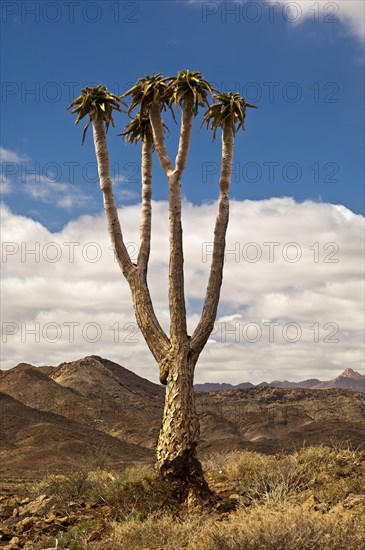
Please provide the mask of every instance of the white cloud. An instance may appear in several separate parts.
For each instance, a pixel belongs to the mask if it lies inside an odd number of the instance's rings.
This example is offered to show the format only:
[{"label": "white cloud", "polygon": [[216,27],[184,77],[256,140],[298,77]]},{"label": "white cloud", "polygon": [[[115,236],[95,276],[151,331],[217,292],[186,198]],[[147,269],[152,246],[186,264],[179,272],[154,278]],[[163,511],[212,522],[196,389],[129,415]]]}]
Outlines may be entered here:
[{"label": "white cloud", "polygon": [[28,158],[24,155],[3,147],[0,147],[0,162],[3,163],[7,162],[14,163],[18,163],[23,161],[27,159]]},{"label": "white cloud", "polygon": [[21,162],[25,161],[27,157],[12,150],[0,147],[0,169],[1,173],[0,178],[0,194],[4,195],[12,193],[13,187],[13,182],[9,175],[10,174],[14,174],[13,168],[11,166],[9,171],[8,165],[17,165]]},{"label": "white cloud", "polygon": [[[290,24],[299,24],[306,20],[312,20],[318,27],[320,33],[322,27],[318,23],[332,25],[340,22],[349,33],[363,40],[365,35],[365,25],[364,2],[361,0],[337,0],[333,2],[322,0],[315,2],[308,0],[282,0],[279,2],[276,0],[261,0],[264,5],[261,10],[252,8],[253,11],[251,15],[247,15],[248,19],[255,17],[265,16],[269,17],[269,4],[273,5],[270,9],[270,16],[275,18],[282,17]],[[248,0],[236,0],[224,3],[219,1],[207,2],[204,0],[187,0],[187,5],[199,6],[203,5],[204,14],[207,21],[216,19],[222,16],[220,12],[222,9],[226,10],[228,19],[228,13],[232,13],[232,3],[236,5],[239,13],[236,17],[240,17],[243,11],[239,11],[239,4],[243,4],[248,3]]]},{"label": "white cloud", "polygon": [[41,171],[40,163],[28,162],[31,160],[25,155],[0,146],[0,159],[1,173],[0,190],[1,194],[7,194],[11,193],[15,184],[17,184],[19,191],[34,199],[47,204],[52,204],[60,208],[67,210],[71,210],[75,208],[82,208],[93,204],[94,200],[91,196],[83,192],[79,186],[75,184],[67,182],[59,181],[57,173],[44,175],[44,166]]},{"label": "white cloud", "polygon": [[68,210],[88,206],[93,202],[92,197],[82,192],[78,186],[67,182],[52,181],[53,180],[43,176],[30,174],[27,178],[23,188],[26,194],[32,198],[48,204],[53,204],[63,209]]},{"label": "white cloud", "polygon": [[[335,2],[329,2],[325,0],[315,3],[305,0],[297,0],[293,2],[289,0],[279,2],[283,5],[293,6],[291,10],[293,14],[292,16],[294,21],[298,16],[298,23],[305,19],[309,19],[315,22],[320,22],[330,24],[336,24],[338,21],[344,24],[348,31],[359,38],[363,39],[365,35],[364,2],[361,0],[338,0]],[[269,0],[270,3],[274,3],[277,0]]]},{"label": "white cloud", "polygon": [[2,172],[1,176],[0,185],[0,194],[6,195],[4,194],[10,194],[12,191],[12,184],[10,178],[9,178],[4,174]]},{"label": "white cloud", "polygon": [[[364,219],[344,207],[307,201],[301,205],[289,198],[258,201],[232,201],[220,311],[214,331],[198,363],[197,381],[257,382],[276,379],[331,378],[347,366],[362,371],[363,291],[361,261]],[[43,364],[55,364],[93,353],[113,359],[141,375],[157,381],[157,369],[142,337],[136,329],[129,291],[111,251],[104,216],[82,216],[69,223],[59,233],[51,233],[39,223],[29,218],[18,216],[3,207],[3,294],[2,319],[8,334],[6,344],[3,337],[3,368],[9,368],[21,361]],[[216,204],[197,206],[185,202],[183,210],[186,290],[188,302],[188,326],[191,333],[196,325],[207,281]],[[149,280],[156,312],[163,326],[168,329],[167,285],[168,281],[168,216],[166,202],[154,202],[152,246]],[[131,253],[136,255],[139,239],[140,204],[120,209],[122,228]]]}]

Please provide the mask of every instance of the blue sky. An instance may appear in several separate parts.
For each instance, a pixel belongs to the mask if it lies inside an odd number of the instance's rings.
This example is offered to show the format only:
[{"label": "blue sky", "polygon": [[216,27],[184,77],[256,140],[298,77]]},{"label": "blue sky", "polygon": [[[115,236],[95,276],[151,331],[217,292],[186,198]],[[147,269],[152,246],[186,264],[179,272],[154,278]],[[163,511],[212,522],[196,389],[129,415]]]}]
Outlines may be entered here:
[{"label": "blue sky", "polygon": [[[364,213],[364,178],[363,51],[361,38],[342,17],[343,3],[331,3],[339,7],[335,16],[321,5],[318,14],[302,11],[290,16],[296,23],[287,20],[290,14],[277,7],[272,11],[260,2],[252,3],[249,10],[239,3],[171,1],[141,1],[135,2],[83,2],[70,4],[38,2],[6,2],[3,7],[3,56],[2,147],[17,153],[22,160],[17,166],[7,164],[3,169],[13,183],[15,192],[7,194],[5,201],[15,212],[32,215],[51,229],[58,229],[76,214],[100,211],[101,199],[92,165],[95,161],[90,131],[85,147],[81,146],[81,127],[73,128],[73,118],[65,108],[82,87],[89,82],[102,83],[119,93],[146,73],[159,72],[169,75],[186,68],[199,71],[220,89],[237,90],[260,108],[247,114],[246,132],[237,137],[232,196],[238,199],[261,199],[271,197],[291,196],[300,201],[310,199],[344,205],[356,213]],[[202,118],[198,117],[185,180],[184,194],[191,201],[198,203],[215,199],[217,191],[217,172],[220,152],[219,140],[212,145],[210,134],[204,130],[197,132]],[[123,181],[119,186],[124,203],[131,204],[139,199],[139,148],[125,145],[116,135],[126,123],[126,117],[118,115],[108,137],[112,164]],[[55,183],[73,185],[57,191],[63,195],[68,192],[76,197],[57,206],[51,203],[48,192],[31,193],[32,170],[51,179]],[[155,199],[166,198],[166,183],[156,167]],[[174,124],[170,121],[172,151],[176,138]]]},{"label": "blue sky", "polygon": [[[332,378],[348,366],[363,373],[363,269],[361,261],[364,225],[364,2],[355,0],[288,2],[257,2],[151,1],[72,2],[2,1],[2,86],[1,173],[3,242],[2,369],[26,360],[34,364],[55,364],[93,353],[116,361],[152,380],[158,380],[156,367],[141,335],[131,341],[129,329],[135,321],[128,288],[112,258],[106,229],[91,132],[82,147],[82,124],[76,127],[67,107],[85,85],[102,83],[119,95],[141,77],[158,71],[171,76],[183,69],[198,70],[221,91],[237,90],[259,109],[247,110],[246,131],[237,133],[232,180],[232,210],[227,237],[227,259],[216,327],[200,359],[196,381],[257,382],[277,379]],[[185,278],[189,331],[196,326],[205,292],[209,263],[203,260],[203,247],[212,240],[221,146],[204,127],[200,132],[201,112],[195,122],[187,169],[183,177]],[[114,190],[127,242],[139,243],[140,146],[128,145],[118,136],[129,119],[118,113],[107,137]],[[152,251],[148,278],[157,315],[167,332],[170,326],[167,299],[168,216],[166,179],[154,156]],[[167,143],[171,158],[175,158],[179,127],[167,116],[170,133]],[[90,324],[100,332],[100,339],[87,337]],[[247,326],[263,334],[255,341],[247,333]],[[275,338],[272,342],[267,323],[275,323]],[[97,261],[89,258],[88,251],[101,253]],[[75,325],[75,339],[69,336],[70,323]],[[75,244],[75,258],[70,258],[70,242]],[[270,258],[270,242],[275,246],[275,258]],[[55,262],[49,254],[60,254]]]}]

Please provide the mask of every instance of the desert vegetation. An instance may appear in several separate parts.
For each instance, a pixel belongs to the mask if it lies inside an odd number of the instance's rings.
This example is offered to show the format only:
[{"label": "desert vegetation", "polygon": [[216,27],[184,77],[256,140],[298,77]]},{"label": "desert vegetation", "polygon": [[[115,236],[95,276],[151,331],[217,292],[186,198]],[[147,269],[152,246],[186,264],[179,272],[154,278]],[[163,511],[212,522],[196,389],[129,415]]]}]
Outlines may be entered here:
[{"label": "desert vegetation", "polygon": [[340,445],[332,446],[305,447],[293,453],[269,455],[246,451],[238,451],[212,454],[203,461],[204,475],[217,498],[199,505],[187,502],[179,504],[175,492],[180,487],[160,478],[150,466],[131,467],[118,475],[100,468],[80,467],[65,475],[51,475],[25,488],[29,497],[22,500],[22,495],[3,497],[1,502],[3,518],[5,509],[9,514],[0,533],[6,548],[30,548],[37,550],[56,548],[74,550],[85,549],[175,550],[308,549],[362,549],[365,543],[365,451]]}]

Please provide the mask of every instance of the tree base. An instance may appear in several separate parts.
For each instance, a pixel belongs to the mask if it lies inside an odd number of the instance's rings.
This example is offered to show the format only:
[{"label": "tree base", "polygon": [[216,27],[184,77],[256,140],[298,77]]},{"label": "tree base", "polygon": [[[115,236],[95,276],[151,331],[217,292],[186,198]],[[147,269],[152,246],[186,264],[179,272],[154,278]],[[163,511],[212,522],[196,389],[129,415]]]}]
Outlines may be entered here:
[{"label": "tree base", "polygon": [[176,488],[176,497],[178,501],[186,503],[189,507],[195,507],[209,500],[214,500],[214,494],[210,489],[205,479],[200,461],[196,458],[195,453],[190,450],[186,450],[178,457],[172,461],[166,461],[159,467],[159,471],[161,478],[173,483]]}]

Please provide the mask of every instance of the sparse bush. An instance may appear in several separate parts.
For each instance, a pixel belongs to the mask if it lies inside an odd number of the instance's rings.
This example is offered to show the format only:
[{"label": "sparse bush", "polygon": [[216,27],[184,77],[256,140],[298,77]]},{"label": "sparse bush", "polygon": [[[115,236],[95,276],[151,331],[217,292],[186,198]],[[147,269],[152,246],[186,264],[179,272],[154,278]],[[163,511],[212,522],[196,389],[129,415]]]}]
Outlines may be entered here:
[{"label": "sparse bush", "polygon": [[59,544],[59,548],[66,548],[69,550],[83,550],[88,547],[86,546],[87,540],[87,535],[91,528],[91,520],[83,520],[68,528],[65,532],[61,534],[58,540]]},{"label": "sparse bush", "polygon": [[49,475],[41,481],[35,489],[36,491],[43,492],[48,495],[54,495],[63,500],[70,500],[84,497],[91,486],[89,479],[88,481],[89,471],[83,468],[79,468],[72,471],[67,475]]},{"label": "sparse bush", "polygon": [[[263,455],[255,452],[243,451],[233,453],[226,459],[221,471],[219,479],[228,482],[234,491],[249,498],[253,504],[267,503],[302,502],[312,494],[318,499],[333,505],[339,502],[351,493],[358,493],[364,485],[365,476],[359,477],[356,469],[363,460],[365,464],[365,452],[346,449],[338,451],[329,447],[321,446],[302,449],[294,454]],[[220,459],[216,458],[217,464]]]},{"label": "sparse bush", "polygon": [[215,452],[208,455],[204,457],[202,461],[202,465],[205,472],[209,472],[211,474],[216,473],[214,472],[220,473],[226,465],[231,459],[233,455],[237,453],[237,451],[227,451],[225,452]]},{"label": "sparse bush", "polygon": [[308,487],[309,480],[302,465],[297,461],[295,456],[291,455],[267,456],[252,452],[236,452],[230,459],[224,468],[227,479],[233,483],[235,491],[249,498],[254,502],[261,502],[282,503],[292,499],[296,499],[298,494],[303,491]]}]

